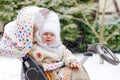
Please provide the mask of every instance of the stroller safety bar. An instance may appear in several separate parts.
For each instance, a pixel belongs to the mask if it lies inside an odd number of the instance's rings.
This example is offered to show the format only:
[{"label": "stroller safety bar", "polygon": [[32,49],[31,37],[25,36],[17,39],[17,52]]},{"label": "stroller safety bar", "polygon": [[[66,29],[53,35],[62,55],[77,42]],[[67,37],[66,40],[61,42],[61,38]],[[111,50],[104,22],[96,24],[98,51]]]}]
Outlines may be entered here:
[{"label": "stroller safety bar", "polygon": [[118,65],[120,62],[120,61],[114,53],[108,48],[100,44],[94,44],[90,46],[89,46],[87,51],[88,51],[99,54],[100,57],[104,60],[113,65]]}]

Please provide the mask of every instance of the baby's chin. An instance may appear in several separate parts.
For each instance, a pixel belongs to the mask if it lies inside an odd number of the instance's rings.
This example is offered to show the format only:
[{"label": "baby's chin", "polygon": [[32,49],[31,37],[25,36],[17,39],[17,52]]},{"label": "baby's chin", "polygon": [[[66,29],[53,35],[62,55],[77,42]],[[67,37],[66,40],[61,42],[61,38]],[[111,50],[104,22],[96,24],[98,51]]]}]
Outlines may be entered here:
[{"label": "baby's chin", "polygon": [[46,42],[45,45],[50,45],[54,43],[48,42]]}]

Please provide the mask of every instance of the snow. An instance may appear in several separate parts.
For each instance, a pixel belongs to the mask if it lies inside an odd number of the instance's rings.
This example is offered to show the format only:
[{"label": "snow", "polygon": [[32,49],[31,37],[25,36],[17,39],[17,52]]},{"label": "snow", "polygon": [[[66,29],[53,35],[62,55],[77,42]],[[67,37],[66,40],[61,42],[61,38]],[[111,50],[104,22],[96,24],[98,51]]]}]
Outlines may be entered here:
[{"label": "snow", "polygon": [[0,80],[21,80],[21,73],[22,65],[20,60],[15,58],[3,56],[0,56]]},{"label": "snow", "polygon": [[[96,54],[94,55],[93,56],[88,58],[88,59],[84,64],[85,68],[86,68],[91,79],[92,80],[120,80],[120,75],[119,77],[120,73],[120,64],[116,65],[114,65],[110,64],[105,61],[104,62],[102,65],[100,62],[101,61],[99,55]],[[120,59],[120,54],[115,55]],[[80,58],[78,56],[81,56],[79,55],[77,55],[77,58],[78,59]],[[80,60],[82,59],[81,57]]]},{"label": "snow", "polygon": [[[92,80],[120,80],[120,75],[119,77],[120,73],[120,64],[119,64],[115,66],[116,65],[112,65],[104,61],[104,64],[100,64],[100,60],[99,56],[95,54],[96,55],[94,55],[87,60],[84,64],[85,68],[86,68],[91,79]],[[15,58],[8,57],[2,56],[0,56],[0,80],[20,80],[21,78],[21,71],[22,65],[20,60]],[[75,54],[78,60],[81,60],[83,57],[83,55],[79,54]],[[116,54],[116,55],[120,60],[120,54]]]}]

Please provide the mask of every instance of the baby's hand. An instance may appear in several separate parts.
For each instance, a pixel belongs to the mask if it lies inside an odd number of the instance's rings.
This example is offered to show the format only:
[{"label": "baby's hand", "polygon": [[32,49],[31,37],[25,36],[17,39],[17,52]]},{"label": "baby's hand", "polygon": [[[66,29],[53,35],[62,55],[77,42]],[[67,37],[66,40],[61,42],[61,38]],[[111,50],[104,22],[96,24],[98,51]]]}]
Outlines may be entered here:
[{"label": "baby's hand", "polygon": [[71,69],[72,68],[75,69],[79,69],[80,68],[79,65],[73,62],[70,64]]}]

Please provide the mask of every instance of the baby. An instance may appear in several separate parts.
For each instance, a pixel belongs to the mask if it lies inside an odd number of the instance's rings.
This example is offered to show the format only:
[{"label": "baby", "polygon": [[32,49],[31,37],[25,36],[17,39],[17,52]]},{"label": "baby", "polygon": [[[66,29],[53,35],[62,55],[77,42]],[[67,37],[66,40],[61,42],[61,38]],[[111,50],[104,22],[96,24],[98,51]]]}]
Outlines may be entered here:
[{"label": "baby", "polygon": [[31,51],[34,58],[38,63],[39,64],[43,67],[44,71],[48,73],[52,80],[90,80],[88,74],[82,64],[76,60],[76,58],[69,49],[66,48],[65,45],[62,44],[60,36],[60,24],[58,15],[55,12],[51,11],[46,15],[42,15],[46,17],[46,18],[42,25],[37,31],[35,34],[34,41],[34,43]]}]

